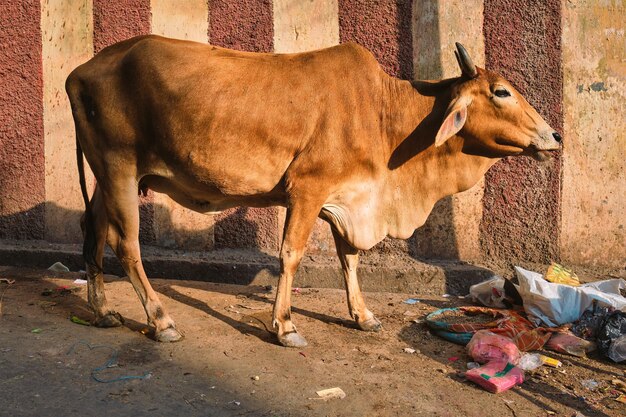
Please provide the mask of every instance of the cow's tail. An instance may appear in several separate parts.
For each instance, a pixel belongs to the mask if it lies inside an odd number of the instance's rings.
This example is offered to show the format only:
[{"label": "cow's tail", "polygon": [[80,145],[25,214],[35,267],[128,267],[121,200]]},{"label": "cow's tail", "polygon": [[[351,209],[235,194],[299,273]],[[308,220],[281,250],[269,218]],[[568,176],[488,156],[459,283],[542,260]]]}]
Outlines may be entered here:
[{"label": "cow's tail", "polygon": [[76,137],[76,152],[79,175],[79,180],[82,194],[85,205],[84,230],[83,257],[88,267],[96,268],[94,269],[99,272],[101,271],[101,267],[96,259],[97,245],[97,240],[95,230],[95,226],[93,213],[90,202],[87,189],[82,149],[77,134]]}]

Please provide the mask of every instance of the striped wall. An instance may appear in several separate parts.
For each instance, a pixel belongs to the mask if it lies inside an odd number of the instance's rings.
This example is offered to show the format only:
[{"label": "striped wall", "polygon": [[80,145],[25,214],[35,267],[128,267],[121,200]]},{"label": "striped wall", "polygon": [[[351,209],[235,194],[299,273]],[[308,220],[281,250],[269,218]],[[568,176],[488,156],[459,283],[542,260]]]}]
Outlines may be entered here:
[{"label": "striped wall", "polygon": [[[388,73],[402,78],[437,79],[459,74],[453,51],[455,40],[464,43],[477,64],[498,71],[514,83],[552,126],[563,132],[566,141],[561,156],[542,165],[528,158],[512,158],[497,163],[480,184],[466,192],[440,201],[425,225],[408,241],[385,240],[374,249],[379,252],[406,253],[421,259],[439,258],[508,263],[518,261],[545,262],[556,259],[571,263],[623,266],[626,258],[624,222],[626,141],[623,130],[625,87],[624,5],[621,1],[443,0],[59,0],[0,0],[0,198],[0,239],[37,239],[52,242],[80,242],[79,217],[83,210],[75,166],[73,125],[63,84],[68,72],[108,45],[131,36],[150,33],[198,41],[241,50],[292,53],[355,41],[371,50]],[[279,249],[285,209],[232,209],[215,216],[203,216],[180,207],[165,196],[151,192],[141,200],[141,239],[144,244],[192,250],[213,250],[225,248],[250,248],[272,253]],[[309,252],[335,252],[328,226],[319,220],[309,242]]]}]

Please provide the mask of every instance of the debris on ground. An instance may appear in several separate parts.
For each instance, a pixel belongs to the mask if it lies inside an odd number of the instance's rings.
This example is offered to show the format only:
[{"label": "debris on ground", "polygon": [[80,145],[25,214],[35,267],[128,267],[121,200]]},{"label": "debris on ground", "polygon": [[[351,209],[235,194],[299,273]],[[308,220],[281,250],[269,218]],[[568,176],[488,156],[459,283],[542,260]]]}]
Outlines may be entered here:
[{"label": "debris on ground", "polygon": [[8,285],[2,292],[0,295],[0,316],[2,316],[2,304],[4,297],[4,296],[10,285],[14,284],[16,280],[3,278],[1,280],[0,278],[0,282],[5,283]]},{"label": "debris on ground", "polygon": [[607,317],[597,335],[597,343],[600,352],[615,362],[621,362],[626,360],[626,313],[619,311],[615,311]]},{"label": "debris on ground", "polygon": [[545,279],[550,282],[554,283],[567,285],[574,286],[580,286],[580,281],[576,273],[569,269],[568,269],[557,263],[552,263],[548,268],[545,275]]},{"label": "debris on ground", "polygon": [[521,351],[537,350],[543,347],[554,332],[562,331],[562,329],[555,329],[536,327],[524,317],[520,311],[495,309],[483,307],[459,307],[453,308],[441,309],[429,314],[426,318],[426,322],[435,334],[447,340],[463,345],[467,344],[475,332],[482,330],[487,330],[511,338]]},{"label": "debris on ground", "polygon": [[75,352],[79,346],[86,346],[90,351],[104,349],[110,350],[111,354],[108,360],[103,365],[91,370],[91,376],[96,382],[103,383],[109,383],[122,381],[150,379],[153,373],[147,372],[142,375],[124,375],[108,379],[104,379],[99,374],[111,368],[117,368],[118,364],[117,360],[118,356],[118,351],[113,347],[106,345],[92,345],[86,341],[80,340],[72,345],[65,355],[69,355]]},{"label": "debris on ground", "polygon": [[238,314],[242,314],[241,312],[236,309],[234,305],[230,305],[226,307],[225,306],[225,310],[230,312]]},{"label": "debris on ground", "polygon": [[48,268],[49,271],[60,272],[68,272],[71,270],[70,269],[60,262],[56,262]]},{"label": "debris on ground", "polygon": [[404,304],[414,305],[415,304],[420,303],[420,300],[416,298],[410,298],[403,301]]},{"label": "debris on ground", "polygon": [[535,353],[528,353],[523,355],[522,355],[519,361],[518,365],[522,370],[527,371],[532,371],[545,364],[542,355]]},{"label": "debris on ground", "polygon": [[610,307],[601,307],[594,301],[591,309],[584,312],[578,321],[571,326],[571,332],[577,336],[584,339],[591,340],[595,339],[603,324],[609,314],[615,310]]},{"label": "debris on ground", "polygon": [[556,359],[542,355],[539,355],[541,359],[543,362],[543,364],[551,367],[556,368],[562,367],[562,362]]},{"label": "debris on ground", "polygon": [[495,393],[506,391],[514,386],[523,382],[524,378],[524,374],[522,369],[516,366],[520,360],[520,351],[512,340],[485,330],[481,330],[476,332],[467,346],[468,353],[476,362],[485,364],[479,367],[471,369],[465,373],[466,379],[476,383],[490,392]]},{"label": "debris on ground", "polygon": [[507,390],[516,385],[521,384],[524,380],[524,374],[522,370],[511,363],[502,361],[492,361],[480,367],[468,370],[465,375],[467,379],[479,385],[488,391],[494,393],[499,393]]},{"label": "debris on ground", "polygon": [[[583,284],[574,272],[554,262],[545,276],[515,266],[519,287],[498,275],[471,287],[469,295],[473,301],[486,307],[465,307],[443,308],[430,313],[425,319],[434,334],[454,343],[466,345],[468,354],[475,362],[467,362],[466,378],[491,392],[501,392],[523,382],[525,370],[536,375],[535,370],[544,365],[554,368],[562,367],[561,361],[536,353],[523,353],[544,348],[580,357],[596,349],[596,342],[601,353],[616,362],[626,361],[626,312],[626,299],[619,292],[626,287],[624,279],[613,279]],[[601,383],[594,380],[582,380],[581,384],[589,390],[597,390]],[[549,371],[545,370],[538,376],[547,375]],[[604,393],[610,387],[603,387]],[[565,370],[557,371],[566,374]]]},{"label": "debris on ground", "polygon": [[323,389],[325,390],[316,391],[317,396],[318,394],[319,399],[325,400],[338,399],[342,399],[346,397],[346,394],[341,388],[337,387],[333,387],[335,388]]},{"label": "debris on ground", "polygon": [[620,289],[626,289],[626,282],[622,279],[612,279],[585,284],[575,287],[569,285],[552,283],[544,279],[541,274],[518,267],[514,268],[520,283],[519,290],[524,304],[524,308],[530,319],[537,324],[542,323],[549,327],[553,327],[574,322],[580,319],[584,312],[593,307],[594,299],[600,306],[609,306],[619,310],[626,309],[626,299],[620,294]]},{"label": "debris on ground", "polygon": [[83,289],[80,287],[75,287],[61,286],[54,289],[45,288],[41,293],[42,296],[50,296],[54,297],[70,295],[70,294],[81,291]]},{"label": "debris on ground", "polygon": [[408,347],[405,347],[403,350],[403,352],[410,354],[412,354],[416,353],[416,350],[412,348]]},{"label": "debris on ground", "polygon": [[581,380],[580,382],[582,386],[589,390],[595,390],[599,386],[598,382],[592,379],[587,379],[589,380]]},{"label": "debris on ground", "polygon": [[499,335],[486,330],[480,330],[474,334],[467,346],[468,353],[476,362],[483,363],[487,363],[491,361],[504,361],[517,364],[521,358],[521,354],[518,348],[510,338]]},{"label": "debris on ground", "polygon": [[564,353],[579,357],[585,357],[587,353],[596,350],[596,345],[594,342],[582,339],[569,332],[554,333],[546,344],[546,348],[560,353]]},{"label": "debris on ground", "polygon": [[73,314],[70,318],[70,320],[74,323],[87,326],[91,326],[91,323],[82,319],[74,315]]},{"label": "debris on ground", "polygon": [[55,302],[43,300],[41,301],[39,301],[38,304],[41,308],[45,310],[49,308],[53,307],[57,305],[57,303]]},{"label": "debris on ground", "polygon": [[493,276],[485,281],[471,286],[469,291],[469,295],[472,301],[476,302],[488,307],[501,308],[507,308],[504,302],[505,296],[504,287],[505,279],[498,276]]},{"label": "debris on ground", "polygon": [[619,390],[625,393],[626,393],[626,384],[625,382],[618,379],[615,379],[611,380],[611,382],[612,386],[613,385]]},{"label": "debris on ground", "polygon": [[87,284],[88,281],[87,280],[78,278],[73,281],[73,283],[79,285],[83,285]]}]

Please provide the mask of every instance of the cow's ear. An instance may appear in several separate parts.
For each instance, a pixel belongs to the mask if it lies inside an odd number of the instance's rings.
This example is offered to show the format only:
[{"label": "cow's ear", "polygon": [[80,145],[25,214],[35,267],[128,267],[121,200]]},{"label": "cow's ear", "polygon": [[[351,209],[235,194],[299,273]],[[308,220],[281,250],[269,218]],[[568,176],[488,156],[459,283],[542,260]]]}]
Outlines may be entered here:
[{"label": "cow's ear", "polygon": [[435,145],[436,147],[440,146],[461,130],[465,123],[467,118],[467,109],[469,102],[464,97],[460,97],[450,104],[443,121],[437,133],[435,140]]}]

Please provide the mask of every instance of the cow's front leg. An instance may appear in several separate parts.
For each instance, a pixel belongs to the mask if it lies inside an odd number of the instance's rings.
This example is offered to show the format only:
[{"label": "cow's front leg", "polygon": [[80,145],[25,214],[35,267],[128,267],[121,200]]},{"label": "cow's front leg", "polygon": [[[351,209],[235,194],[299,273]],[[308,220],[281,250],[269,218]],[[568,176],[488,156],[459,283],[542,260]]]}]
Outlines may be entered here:
[{"label": "cow's front leg", "polygon": [[349,245],[334,229],[332,231],[336,246],[337,254],[340,260],[344,276],[349,310],[351,316],[362,330],[369,331],[378,331],[382,329],[382,325],[373,314],[366,306],[359,286],[357,275],[358,257],[358,250]]},{"label": "cow's front leg", "polygon": [[277,332],[278,340],[283,346],[292,347],[303,347],[307,345],[306,339],[299,334],[291,319],[291,295],[293,278],[304,253],[305,246],[321,207],[309,201],[297,200],[288,207],[285,223],[284,235],[280,253],[280,262],[281,268],[273,314],[273,325]]}]

